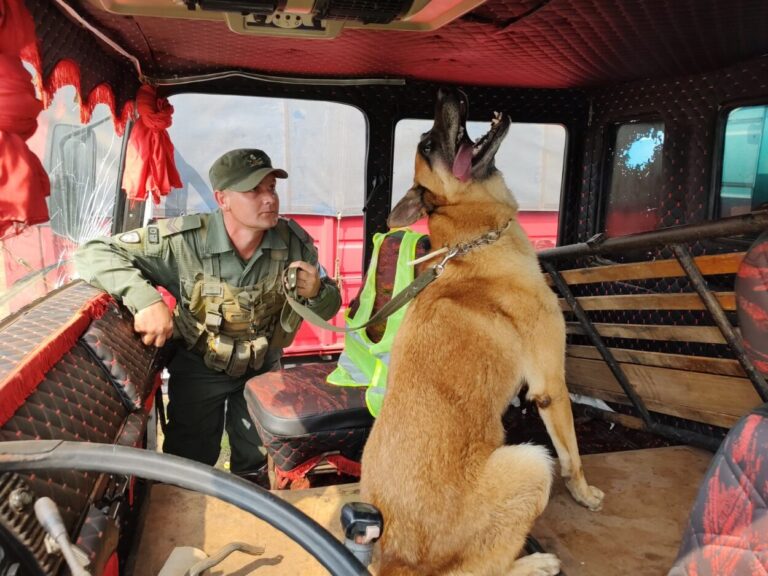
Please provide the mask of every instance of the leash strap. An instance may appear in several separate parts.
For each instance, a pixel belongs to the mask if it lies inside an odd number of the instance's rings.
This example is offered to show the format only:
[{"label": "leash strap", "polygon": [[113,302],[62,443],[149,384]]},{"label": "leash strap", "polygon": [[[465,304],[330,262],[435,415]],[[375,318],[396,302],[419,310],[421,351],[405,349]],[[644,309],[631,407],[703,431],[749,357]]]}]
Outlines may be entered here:
[{"label": "leash strap", "polygon": [[494,229],[471,241],[458,244],[446,251],[440,250],[433,253],[432,257],[445,253],[440,263],[433,266],[424,271],[410,284],[396,295],[365,323],[355,327],[339,328],[328,323],[308,307],[297,301],[296,296],[296,276],[297,272],[295,268],[286,268],[283,273],[283,282],[286,289],[286,298],[292,309],[301,317],[316,326],[338,333],[348,333],[363,329],[380,323],[410,301],[433,281],[442,274],[447,263],[452,259],[458,256],[463,256],[475,248],[491,244],[497,241],[510,226],[513,220],[511,217],[502,228]]},{"label": "leash strap", "polygon": [[388,302],[365,323],[355,327],[337,327],[327,322],[308,307],[297,301],[290,293],[286,294],[287,301],[297,314],[315,326],[339,333],[348,333],[363,329],[380,323],[410,301],[439,276],[442,271],[436,265],[424,271],[410,284],[396,295]]}]

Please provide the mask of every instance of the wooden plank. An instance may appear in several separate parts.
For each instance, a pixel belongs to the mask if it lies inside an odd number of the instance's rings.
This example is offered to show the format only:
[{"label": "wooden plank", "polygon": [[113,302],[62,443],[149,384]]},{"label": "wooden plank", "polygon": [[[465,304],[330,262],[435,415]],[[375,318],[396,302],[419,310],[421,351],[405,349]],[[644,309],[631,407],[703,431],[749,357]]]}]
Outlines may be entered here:
[{"label": "wooden plank", "polygon": [[[725,344],[726,342],[718,327],[702,326],[678,326],[656,325],[622,324],[594,323],[593,325],[601,336],[606,337],[626,338],[648,340],[662,340],[686,342],[695,342],[719,344]],[[568,334],[586,334],[583,328],[578,322],[566,322],[566,330]]]},{"label": "wooden plank", "polygon": [[[720,426],[725,428],[729,428],[735,424],[739,418],[735,416],[696,410],[689,408],[683,408],[675,406],[666,405],[653,401],[646,401],[645,403],[647,408],[652,411],[698,422]],[[631,402],[623,392],[611,392],[577,384],[569,384],[569,390],[574,393],[590,396],[610,402],[631,406]]]},{"label": "wooden plank", "polygon": [[[599,282],[637,280],[668,277],[681,277],[686,275],[675,258],[645,262],[600,266],[566,270],[560,272],[569,285]],[[746,252],[738,252],[726,254],[695,257],[696,263],[703,275],[724,274],[735,273]],[[550,284],[549,274],[545,276]]]},{"label": "wooden plank", "polygon": [[[740,417],[762,403],[749,379],[625,363],[620,363],[622,370],[650,410],[723,426],[730,426]],[[566,361],[566,375],[571,391],[592,394],[605,399],[614,400],[618,397],[623,397],[626,403],[626,396],[605,362],[598,360],[568,357]]]},{"label": "wooden plank", "polygon": [[[628,295],[613,295],[582,297],[577,299],[584,310],[706,310],[705,305],[697,293],[682,293],[680,294],[650,294]],[[724,310],[731,311],[736,309],[735,297],[733,292],[716,292],[715,296]],[[558,300],[562,311],[570,311],[571,309],[567,302],[562,298]]]},{"label": "wooden plank", "polygon": [[[622,362],[677,369],[739,377],[747,377],[737,359],[712,358],[688,355],[663,353],[616,348],[609,348],[613,356],[618,362]],[[569,345],[566,353],[570,356],[581,358],[602,360],[600,353],[595,347],[582,345]]]}]

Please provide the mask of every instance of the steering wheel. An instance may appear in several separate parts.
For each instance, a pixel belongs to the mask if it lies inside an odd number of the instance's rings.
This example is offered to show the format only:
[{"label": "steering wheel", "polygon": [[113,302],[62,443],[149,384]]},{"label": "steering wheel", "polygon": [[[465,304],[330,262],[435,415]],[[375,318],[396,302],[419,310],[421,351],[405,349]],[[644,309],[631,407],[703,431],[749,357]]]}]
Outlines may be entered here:
[{"label": "steering wheel", "polygon": [[236,476],[181,457],[153,452],[142,449],[113,445],[53,440],[0,442],[0,472],[61,469],[131,475],[174,485],[218,498],[254,515],[282,532],[301,546],[335,576],[361,576],[370,574],[351,552],[323,527],[302,512],[268,491]]}]

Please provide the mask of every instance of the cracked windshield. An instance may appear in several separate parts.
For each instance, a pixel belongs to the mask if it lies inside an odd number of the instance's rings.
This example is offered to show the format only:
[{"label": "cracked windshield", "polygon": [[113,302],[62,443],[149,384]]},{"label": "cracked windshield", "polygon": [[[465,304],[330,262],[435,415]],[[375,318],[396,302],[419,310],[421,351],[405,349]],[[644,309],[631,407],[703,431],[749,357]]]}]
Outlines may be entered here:
[{"label": "cracked windshield", "polygon": [[75,89],[69,85],[58,90],[50,106],[39,115],[37,132],[28,141],[29,148],[39,157],[50,177],[51,189],[48,204],[50,221],[28,227],[19,234],[1,239],[0,294],[0,319],[5,317],[71,280],[75,269],[71,261],[75,248],[81,243],[99,235],[110,234],[115,195],[118,164],[122,140],[115,132],[109,109],[103,105],[96,106],[87,124],[82,123]]}]

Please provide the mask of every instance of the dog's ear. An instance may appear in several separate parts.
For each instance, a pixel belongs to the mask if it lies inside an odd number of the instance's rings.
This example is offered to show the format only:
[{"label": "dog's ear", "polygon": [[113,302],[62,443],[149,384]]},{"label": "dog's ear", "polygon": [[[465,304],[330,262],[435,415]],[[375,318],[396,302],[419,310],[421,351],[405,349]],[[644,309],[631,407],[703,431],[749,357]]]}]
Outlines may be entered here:
[{"label": "dog's ear", "polygon": [[391,228],[407,226],[415,222],[427,214],[430,208],[425,204],[424,197],[424,193],[428,190],[417,184],[415,184],[398,203],[389,214],[387,224]]}]

